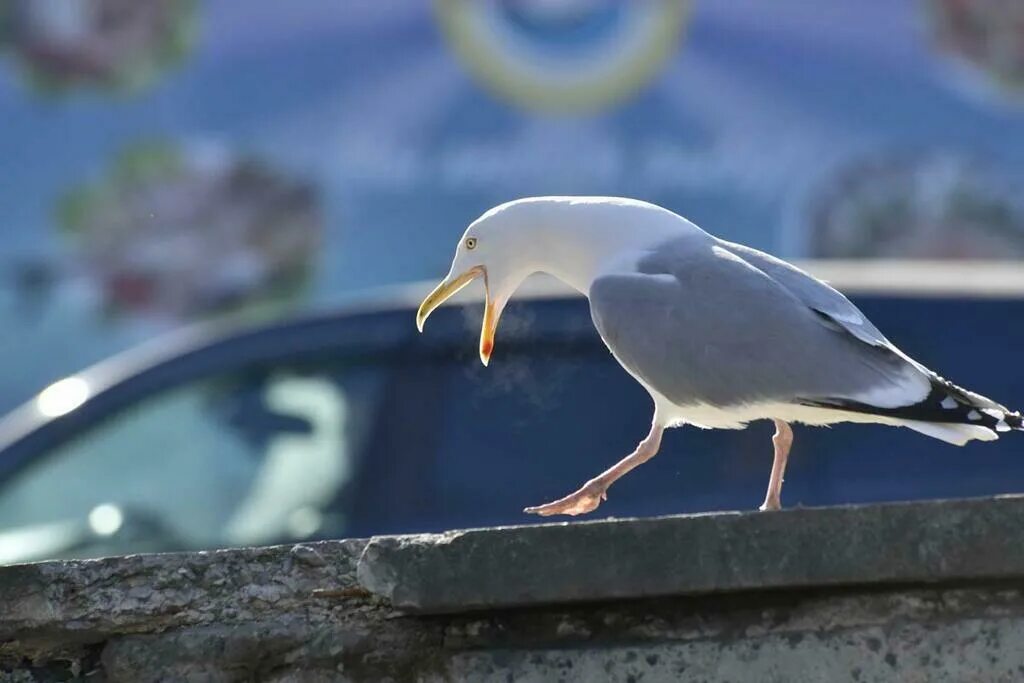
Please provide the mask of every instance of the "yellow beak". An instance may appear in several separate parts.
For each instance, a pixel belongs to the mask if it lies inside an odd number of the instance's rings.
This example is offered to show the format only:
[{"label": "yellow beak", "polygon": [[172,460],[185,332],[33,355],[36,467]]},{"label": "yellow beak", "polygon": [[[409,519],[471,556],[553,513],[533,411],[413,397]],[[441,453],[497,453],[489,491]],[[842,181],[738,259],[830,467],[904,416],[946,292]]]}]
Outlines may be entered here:
[{"label": "yellow beak", "polygon": [[448,278],[441,282],[424,300],[417,311],[416,322],[418,330],[422,332],[426,319],[439,306],[479,276],[484,277],[486,303],[480,342],[480,357],[482,362],[486,367],[493,351],[495,334],[498,321],[495,307],[490,298],[486,269],[482,266],[476,266],[453,278]]}]

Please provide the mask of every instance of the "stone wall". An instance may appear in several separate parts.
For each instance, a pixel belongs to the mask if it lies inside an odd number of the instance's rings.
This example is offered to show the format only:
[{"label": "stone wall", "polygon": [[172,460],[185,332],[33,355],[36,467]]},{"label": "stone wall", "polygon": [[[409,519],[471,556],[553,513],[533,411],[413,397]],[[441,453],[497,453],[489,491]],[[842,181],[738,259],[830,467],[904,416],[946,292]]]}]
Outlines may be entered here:
[{"label": "stone wall", "polygon": [[79,678],[91,681],[560,681],[1020,681],[1024,673],[1024,498],[1006,498],[618,520],[451,532],[446,534],[350,540],[291,546],[35,564],[0,568],[0,681],[46,681]]}]

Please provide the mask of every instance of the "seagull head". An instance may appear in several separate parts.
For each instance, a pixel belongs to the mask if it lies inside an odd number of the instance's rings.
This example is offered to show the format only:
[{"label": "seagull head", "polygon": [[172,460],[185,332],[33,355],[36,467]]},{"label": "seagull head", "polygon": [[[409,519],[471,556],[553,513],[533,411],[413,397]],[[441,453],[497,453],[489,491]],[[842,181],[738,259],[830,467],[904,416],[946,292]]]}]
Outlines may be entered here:
[{"label": "seagull head", "polygon": [[468,227],[459,242],[448,274],[424,300],[418,310],[416,318],[417,327],[422,332],[426,320],[432,311],[474,280],[482,279],[485,291],[485,306],[479,346],[480,359],[484,365],[488,365],[493,349],[498,321],[505,306],[518,286],[532,273],[538,270],[534,256],[536,245],[531,238],[531,231],[523,229],[523,211],[509,211],[510,205],[502,205],[485,213]]},{"label": "seagull head", "polygon": [[530,274],[537,272],[549,273],[583,294],[587,294],[593,281],[610,263],[687,231],[702,232],[680,216],[649,203],[617,197],[587,197],[553,196],[522,198],[493,208],[471,223],[460,240],[448,275],[423,301],[417,313],[417,325],[420,331],[431,312],[472,281],[480,278],[484,283],[486,302],[480,341],[480,359],[486,366],[491,357],[498,320],[511,295]]}]

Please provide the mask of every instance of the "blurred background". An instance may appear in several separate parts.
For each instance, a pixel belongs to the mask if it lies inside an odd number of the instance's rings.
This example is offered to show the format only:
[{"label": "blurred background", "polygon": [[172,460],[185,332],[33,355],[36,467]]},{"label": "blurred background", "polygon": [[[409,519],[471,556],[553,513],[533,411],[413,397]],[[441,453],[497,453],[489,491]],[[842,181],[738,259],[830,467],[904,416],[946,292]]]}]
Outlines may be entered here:
[{"label": "blurred background", "polygon": [[[1015,407],[1024,407],[1024,9],[1017,0],[636,0],[347,0],[343,4],[310,0],[0,0],[0,416],[0,561],[228,545],[529,521],[518,510],[567,493],[631,449],[650,420],[646,396],[610,359],[591,328],[585,302],[548,295],[510,307],[489,372],[474,365],[479,308],[445,310],[423,337],[415,337],[411,314],[421,289],[379,289],[440,277],[466,224],[489,207],[516,197],[543,194],[611,194],[646,199],[675,210],[717,235],[800,261],[835,279],[896,343],[952,380]],[[1024,438],[958,448],[876,426],[799,431],[783,503],[817,504],[1017,491],[1024,488]],[[673,431],[660,457],[616,486],[601,513],[617,515],[757,507],[771,466],[770,429],[758,424],[741,433]]]}]

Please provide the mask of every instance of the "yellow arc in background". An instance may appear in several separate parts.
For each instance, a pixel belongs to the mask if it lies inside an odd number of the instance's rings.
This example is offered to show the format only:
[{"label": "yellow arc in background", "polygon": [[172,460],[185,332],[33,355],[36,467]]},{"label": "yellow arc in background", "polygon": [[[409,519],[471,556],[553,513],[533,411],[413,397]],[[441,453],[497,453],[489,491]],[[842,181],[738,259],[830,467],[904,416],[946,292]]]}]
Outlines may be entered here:
[{"label": "yellow arc in background", "polygon": [[487,32],[480,13],[487,4],[474,0],[435,0],[436,15],[445,37],[465,65],[483,85],[502,98],[525,108],[564,113],[598,110],[625,99],[634,94],[649,82],[678,47],[680,37],[692,0],[647,0],[647,4],[655,6],[656,16],[649,22],[642,40],[624,56],[614,60],[602,70],[586,77],[557,79],[540,78],[508,51],[503,49]]}]

